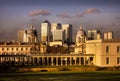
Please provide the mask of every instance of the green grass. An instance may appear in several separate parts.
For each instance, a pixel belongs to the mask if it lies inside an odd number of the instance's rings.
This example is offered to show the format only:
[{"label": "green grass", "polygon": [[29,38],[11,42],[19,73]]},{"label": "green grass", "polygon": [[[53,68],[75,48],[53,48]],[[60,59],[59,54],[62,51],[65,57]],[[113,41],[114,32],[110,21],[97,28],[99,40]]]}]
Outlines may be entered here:
[{"label": "green grass", "polygon": [[63,72],[35,72],[19,73],[4,73],[0,74],[0,81],[119,81],[120,79],[120,71],[104,71],[88,72],[77,72],[73,71],[75,72],[65,71],[61,71]]}]

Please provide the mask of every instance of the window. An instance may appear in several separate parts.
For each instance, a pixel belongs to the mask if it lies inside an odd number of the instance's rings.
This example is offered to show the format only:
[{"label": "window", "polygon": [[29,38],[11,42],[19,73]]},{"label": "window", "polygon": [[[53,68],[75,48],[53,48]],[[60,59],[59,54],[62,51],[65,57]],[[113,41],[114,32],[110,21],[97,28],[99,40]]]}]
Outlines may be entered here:
[{"label": "window", "polygon": [[2,48],[2,51],[4,51],[4,48]]},{"label": "window", "polygon": [[10,49],[13,51],[13,48]]},{"label": "window", "polygon": [[109,57],[107,57],[106,60],[106,64],[109,64]]},{"label": "window", "polygon": [[23,48],[21,48],[21,51],[23,51]]},{"label": "window", "polygon": [[16,48],[16,51],[18,51],[18,48]]},{"label": "window", "polygon": [[26,48],[26,52],[28,49],[29,48]]},{"label": "window", "polygon": [[33,51],[32,47],[30,50]]},{"label": "window", "polygon": [[34,52],[35,51],[38,49],[34,48]]},{"label": "window", "polygon": [[9,48],[7,48],[7,51],[9,51]]},{"label": "window", "polygon": [[109,51],[109,46],[106,46],[106,53],[110,52]]},{"label": "window", "polygon": [[120,46],[117,46],[117,53],[119,53],[120,51]]},{"label": "window", "polygon": [[117,64],[120,64],[120,57],[117,57]]}]

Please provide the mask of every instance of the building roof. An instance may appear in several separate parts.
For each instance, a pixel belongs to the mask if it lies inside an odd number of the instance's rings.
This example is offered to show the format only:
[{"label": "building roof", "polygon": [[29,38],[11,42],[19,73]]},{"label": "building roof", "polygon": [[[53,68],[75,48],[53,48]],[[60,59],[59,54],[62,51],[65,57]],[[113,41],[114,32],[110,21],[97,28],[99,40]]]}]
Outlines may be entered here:
[{"label": "building roof", "polygon": [[102,40],[103,43],[118,43],[119,42],[120,44],[120,39],[109,39],[111,40],[107,39],[109,40]]},{"label": "building roof", "polygon": [[46,20],[42,23],[51,23],[47,20]]}]

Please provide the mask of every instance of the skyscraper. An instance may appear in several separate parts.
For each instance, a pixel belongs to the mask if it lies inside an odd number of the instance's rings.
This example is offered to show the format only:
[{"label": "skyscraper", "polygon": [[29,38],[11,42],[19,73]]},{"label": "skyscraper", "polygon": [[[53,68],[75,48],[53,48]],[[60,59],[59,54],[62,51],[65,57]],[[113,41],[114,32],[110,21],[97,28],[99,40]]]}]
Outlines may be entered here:
[{"label": "skyscraper", "polygon": [[65,42],[69,40],[69,42],[72,42],[72,25],[68,24],[62,24],[62,30],[65,32],[64,39]]},{"label": "skyscraper", "polygon": [[53,41],[58,41],[63,42],[64,38],[63,40],[64,33],[62,29],[56,29],[58,30],[54,30],[53,33]]},{"label": "skyscraper", "polygon": [[51,32],[58,29],[61,29],[61,24],[59,23],[52,23],[51,26]]},{"label": "skyscraper", "polygon": [[47,43],[45,42],[50,42],[50,38],[52,37],[51,34],[51,25],[49,21],[45,20],[41,25],[41,27],[40,38],[41,42]]},{"label": "skyscraper", "polygon": [[25,30],[18,30],[18,41],[23,42],[23,38]]},{"label": "skyscraper", "polygon": [[52,33],[51,41],[54,41],[53,36],[54,38],[55,33],[54,35],[54,31],[61,29],[61,24],[57,23],[52,23],[51,26],[51,35]]}]

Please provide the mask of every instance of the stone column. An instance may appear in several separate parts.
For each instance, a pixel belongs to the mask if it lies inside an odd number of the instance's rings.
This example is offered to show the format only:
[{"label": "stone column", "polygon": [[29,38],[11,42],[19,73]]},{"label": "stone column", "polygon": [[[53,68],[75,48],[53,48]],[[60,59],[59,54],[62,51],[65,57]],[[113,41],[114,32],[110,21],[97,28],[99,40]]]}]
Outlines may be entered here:
[{"label": "stone column", "polygon": [[46,57],[46,65],[48,65],[49,64],[48,59],[48,57]]},{"label": "stone column", "polygon": [[72,57],[70,57],[70,65],[72,65]]},{"label": "stone column", "polygon": [[54,65],[53,62],[53,57],[51,57],[51,65],[53,66]]},{"label": "stone column", "polygon": [[37,65],[39,65],[39,60],[40,60],[38,56],[37,58]]},{"label": "stone column", "polygon": [[67,67],[67,57],[64,58],[66,58],[65,60],[65,64]]},{"label": "stone column", "polygon": [[34,57],[32,57],[32,65],[34,65]]},{"label": "stone column", "polygon": [[58,66],[58,57],[56,57],[56,66]]},{"label": "stone column", "polygon": [[42,65],[44,65],[44,57],[40,58],[42,59]]},{"label": "stone column", "polygon": [[76,66],[76,56],[74,59],[75,64]]},{"label": "stone column", "polygon": [[88,65],[90,65],[90,57],[88,57]]},{"label": "stone column", "polygon": [[81,57],[79,57],[79,65],[81,65]]},{"label": "stone column", "polygon": [[3,57],[0,57],[0,63],[0,65],[2,60],[1,59]]},{"label": "stone column", "polygon": [[23,57],[23,64],[25,64],[25,57]]},{"label": "stone column", "polygon": [[4,65],[6,65],[6,57],[4,57]]},{"label": "stone column", "polygon": [[14,57],[14,65],[16,65],[16,57]]},{"label": "stone column", "polygon": [[19,65],[21,65],[21,57],[19,57]]},{"label": "stone column", "polygon": [[29,57],[27,57],[27,65],[29,65]]},{"label": "stone column", "polygon": [[61,67],[63,64],[62,60],[63,61],[61,56]]},{"label": "stone column", "polygon": [[2,62],[2,57],[0,57],[0,65]]},{"label": "stone column", "polygon": [[86,65],[86,57],[84,57],[84,64],[82,65]]},{"label": "stone column", "polygon": [[31,57],[28,57],[28,65],[31,65]]}]

